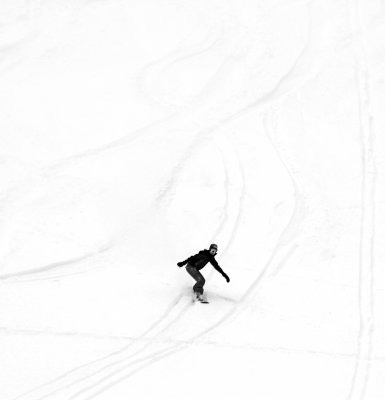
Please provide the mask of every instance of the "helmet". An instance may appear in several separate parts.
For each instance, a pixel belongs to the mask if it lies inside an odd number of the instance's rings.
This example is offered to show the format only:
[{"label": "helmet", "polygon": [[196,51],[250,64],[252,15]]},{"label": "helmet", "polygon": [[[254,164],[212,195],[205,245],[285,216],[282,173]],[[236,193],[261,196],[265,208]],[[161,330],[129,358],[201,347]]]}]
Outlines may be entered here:
[{"label": "helmet", "polygon": [[209,249],[212,250],[210,249],[215,249],[217,252],[218,248],[217,244],[211,244]]}]

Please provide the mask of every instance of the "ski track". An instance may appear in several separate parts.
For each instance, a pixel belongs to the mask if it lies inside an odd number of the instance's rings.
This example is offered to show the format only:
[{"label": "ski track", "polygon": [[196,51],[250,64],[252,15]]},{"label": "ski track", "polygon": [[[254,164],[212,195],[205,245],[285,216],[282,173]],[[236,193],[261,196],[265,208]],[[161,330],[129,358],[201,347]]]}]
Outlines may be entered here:
[{"label": "ski track", "polygon": [[360,18],[360,0],[350,0],[349,9],[351,20],[352,36],[357,33],[353,46],[358,103],[358,111],[360,122],[360,140],[362,163],[361,201],[361,216],[360,239],[358,299],[359,327],[357,341],[357,354],[351,383],[347,400],[364,400],[369,380],[372,357],[372,339],[374,327],[374,245],[375,231],[374,227],[375,215],[375,198],[376,166],[373,151],[374,137],[373,139],[372,118],[370,112],[370,88],[369,63],[366,55],[365,42],[365,35]]},{"label": "ski track", "polygon": [[[222,222],[213,236],[212,241],[224,242],[225,245],[221,253],[223,257],[231,246],[237,233],[243,212],[243,207],[246,194],[246,181],[244,167],[237,149],[237,145],[234,137],[230,138],[227,134],[223,133],[217,136],[216,144],[222,154],[223,166],[225,173],[225,189],[226,194],[225,207],[225,211]],[[225,225],[229,225],[233,228],[229,230],[224,229]],[[222,232],[228,233],[228,237],[223,237]]]},{"label": "ski track", "polygon": [[[153,338],[146,342],[145,337],[155,332],[159,335],[170,327],[175,321],[186,309],[190,304],[190,302],[183,302],[184,294],[180,294],[174,300],[159,319],[158,319],[134,341],[118,350],[107,355],[72,369],[49,382],[44,384],[14,398],[16,399],[41,399],[48,398],[62,391],[89,379],[109,368],[113,367],[140,353],[153,344]],[[139,342],[145,342],[139,349],[132,349]],[[128,354],[131,350],[131,354],[127,355]]]},{"label": "ski track", "polygon": [[[302,197],[297,180],[295,178],[292,169],[289,165],[288,161],[286,161],[283,155],[284,153],[277,142],[273,138],[275,130],[275,112],[271,111],[270,113],[266,113],[264,117],[264,126],[266,135],[291,181],[293,189],[294,203],[292,214],[287,225],[280,235],[278,242],[282,248],[286,242],[291,242],[293,233],[289,231],[297,226],[301,219],[300,212],[300,208],[302,201]],[[290,247],[282,260],[288,259],[285,257],[291,257],[298,248],[298,244],[294,242]],[[285,263],[283,260],[275,269],[274,274],[275,275],[281,270]]]},{"label": "ski track", "polygon": [[[21,282],[37,280],[51,279],[56,278],[60,276],[67,276],[75,274],[82,273],[82,271],[68,272],[69,267],[78,266],[78,264],[82,263],[86,261],[91,261],[95,258],[100,256],[107,252],[111,249],[111,244],[89,253],[82,256],[73,258],[68,260],[60,261],[53,263],[40,267],[29,269],[29,270],[3,274],[0,275],[0,281],[14,280],[16,282]],[[52,273],[56,274],[53,278]]]},{"label": "ski track", "polygon": [[170,54],[163,57],[149,64],[143,68],[141,73],[138,74],[137,85],[145,96],[153,101],[157,104],[163,106],[167,106],[178,109],[178,106],[172,105],[170,101],[159,99],[156,95],[148,93],[152,90],[150,89],[146,89],[145,81],[150,80],[153,75],[159,75],[162,71],[171,67],[175,64],[179,62],[194,58],[200,55],[207,53],[213,49],[216,45],[220,43],[223,38],[218,36],[217,30],[210,28],[206,37],[198,44],[192,46],[187,49],[185,48],[181,48],[181,46]]}]

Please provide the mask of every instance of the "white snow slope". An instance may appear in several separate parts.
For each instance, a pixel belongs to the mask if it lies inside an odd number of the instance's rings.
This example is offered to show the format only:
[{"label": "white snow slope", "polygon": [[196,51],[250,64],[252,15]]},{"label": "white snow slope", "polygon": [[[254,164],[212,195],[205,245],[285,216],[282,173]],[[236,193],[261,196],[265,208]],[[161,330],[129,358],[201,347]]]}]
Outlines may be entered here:
[{"label": "white snow slope", "polygon": [[[385,400],[385,137],[385,1],[374,0],[0,0],[0,400],[252,399],[271,400]],[[231,278],[229,284],[209,265],[203,270],[210,305],[191,304],[191,277],[175,264],[214,242],[219,244],[218,262]]]}]

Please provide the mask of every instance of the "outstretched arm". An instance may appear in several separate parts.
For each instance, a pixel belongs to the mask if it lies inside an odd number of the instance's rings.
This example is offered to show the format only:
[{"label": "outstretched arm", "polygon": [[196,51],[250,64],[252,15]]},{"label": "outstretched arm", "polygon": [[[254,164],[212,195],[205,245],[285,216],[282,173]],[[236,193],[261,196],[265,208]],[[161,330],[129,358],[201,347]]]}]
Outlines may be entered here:
[{"label": "outstretched arm", "polygon": [[187,262],[189,261],[185,260],[181,262],[179,262],[177,263],[178,267],[182,267],[187,264]]},{"label": "outstretched arm", "polygon": [[210,262],[215,269],[225,278],[227,282],[230,282],[230,278],[228,276],[222,269],[219,265],[215,258],[212,258],[210,261]]},{"label": "outstretched arm", "polygon": [[181,262],[179,262],[176,264],[180,267],[182,267],[188,263],[190,263],[191,264],[193,260],[193,256],[191,256],[185,260]]}]

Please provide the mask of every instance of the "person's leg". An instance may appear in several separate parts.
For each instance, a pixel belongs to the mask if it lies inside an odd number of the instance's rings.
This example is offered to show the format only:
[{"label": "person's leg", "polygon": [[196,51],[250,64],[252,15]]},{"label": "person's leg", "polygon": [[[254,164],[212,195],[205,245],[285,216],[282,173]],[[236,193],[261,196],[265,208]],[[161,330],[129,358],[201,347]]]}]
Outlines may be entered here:
[{"label": "person's leg", "polygon": [[196,268],[189,265],[187,265],[186,268],[187,272],[193,277],[196,282],[196,283],[193,287],[194,292],[202,295],[204,291],[203,287],[205,283],[205,279],[203,276]]}]

